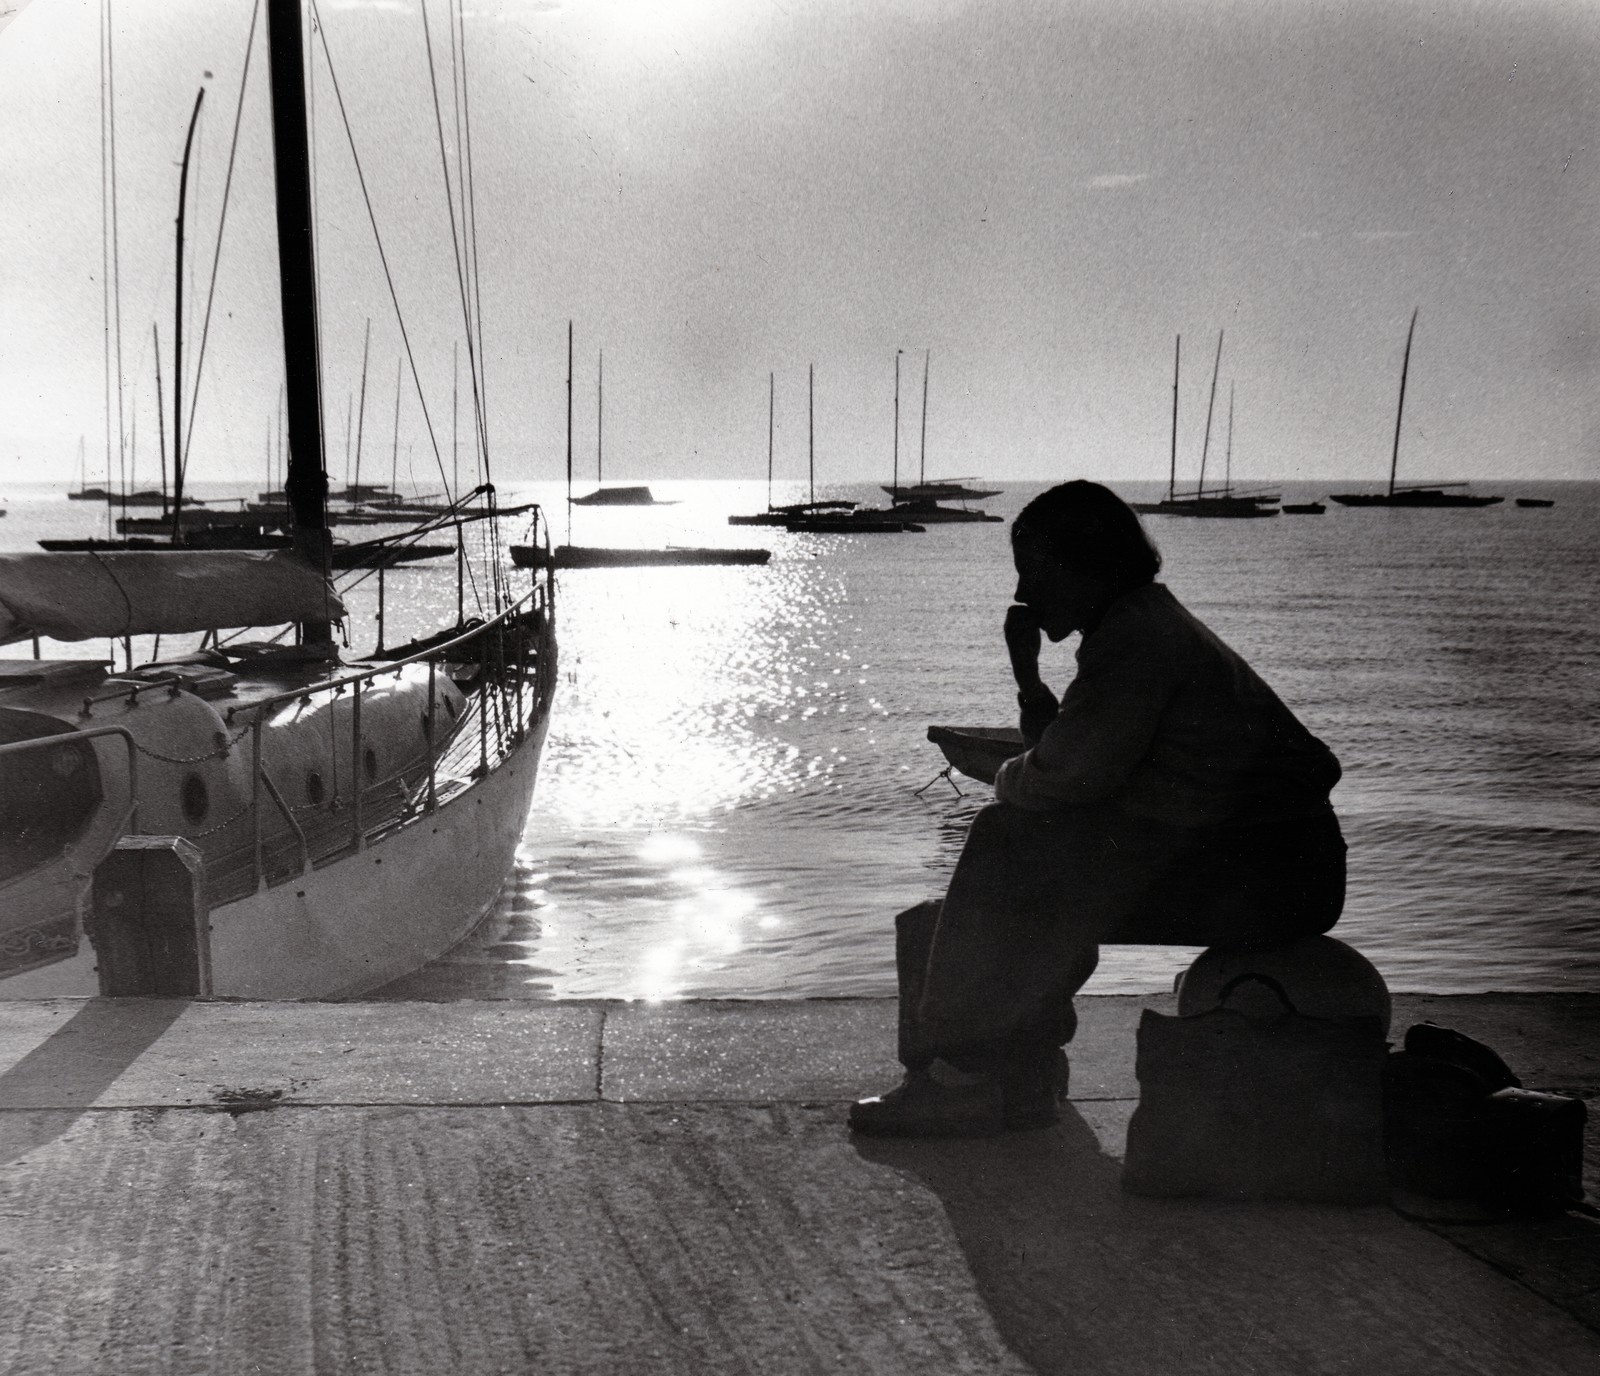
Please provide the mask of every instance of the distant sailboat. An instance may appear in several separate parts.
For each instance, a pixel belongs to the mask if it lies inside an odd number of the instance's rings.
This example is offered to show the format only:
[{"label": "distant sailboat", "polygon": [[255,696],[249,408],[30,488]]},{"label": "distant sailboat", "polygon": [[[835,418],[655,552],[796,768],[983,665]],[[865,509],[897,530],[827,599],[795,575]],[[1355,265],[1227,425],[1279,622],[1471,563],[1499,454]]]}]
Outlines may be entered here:
[{"label": "distant sailboat", "polygon": [[1202,452],[1199,478],[1195,492],[1181,495],[1176,492],[1176,439],[1181,335],[1175,348],[1171,450],[1168,494],[1158,502],[1131,504],[1139,513],[1201,518],[1249,519],[1278,516],[1276,495],[1236,495],[1231,487],[1232,395],[1230,390],[1228,470],[1222,489],[1207,494],[1205,487],[1205,473],[1223,341],[1223,331],[1219,332]]},{"label": "distant sailboat", "polygon": [[90,487],[87,483],[85,441],[80,435],[78,458],[79,477],[77,490],[69,490],[67,496],[69,500],[82,501],[104,501],[109,499],[112,495],[108,489],[101,487]]},{"label": "distant sailboat", "polygon": [[1348,507],[1435,508],[1482,508],[1502,502],[1501,496],[1479,496],[1467,493],[1444,491],[1449,487],[1463,487],[1466,483],[1455,483],[1402,487],[1396,487],[1398,451],[1409,361],[1417,314],[1414,308],[1404,352],[1388,489],[1384,494],[1357,493],[1331,494],[1331,500]]},{"label": "distant sailboat", "polygon": [[641,485],[614,487],[610,489],[603,488],[603,350],[599,356],[597,383],[597,489],[583,496],[568,498],[573,505],[586,506],[651,506],[677,504],[670,501],[655,500],[649,487]]},{"label": "distant sailboat", "polygon": [[[969,500],[999,495],[999,490],[967,489],[959,479],[938,480],[932,483],[926,482],[926,434],[930,351],[925,351],[925,360],[918,484],[901,487],[898,475],[899,387],[898,351],[896,356],[895,447],[893,484],[883,489],[892,497],[891,513],[925,524],[976,523],[999,523],[1003,518],[968,508],[963,503]],[[957,507],[940,506],[942,501],[961,501],[964,505]]]},{"label": "distant sailboat", "polygon": [[[542,544],[512,545],[509,550],[513,564],[519,568],[561,570],[612,568],[639,568],[765,564],[770,558],[770,551],[763,549],[702,548],[679,546],[656,548],[581,546],[570,543],[570,516],[569,512],[569,543],[557,545],[553,550]],[[567,469],[569,504],[598,504],[595,499],[609,493],[649,489],[600,489],[586,500],[571,498],[572,410],[572,327],[569,321]],[[651,501],[644,503],[614,502],[610,504],[662,504]]]},{"label": "distant sailboat", "polygon": [[863,508],[831,513],[816,513],[815,506],[814,386],[814,364],[808,368],[808,477],[811,514],[800,515],[785,522],[785,529],[791,533],[828,534],[901,533],[923,533],[924,526],[879,509]]},{"label": "distant sailboat", "polygon": [[792,520],[828,511],[851,511],[858,504],[848,500],[816,501],[775,506],[772,501],[775,403],[775,374],[769,373],[769,433],[767,475],[767,500],[765,512],[748,515],[730,515],[727,522],[731,525],[754,525],[783,526]]}]

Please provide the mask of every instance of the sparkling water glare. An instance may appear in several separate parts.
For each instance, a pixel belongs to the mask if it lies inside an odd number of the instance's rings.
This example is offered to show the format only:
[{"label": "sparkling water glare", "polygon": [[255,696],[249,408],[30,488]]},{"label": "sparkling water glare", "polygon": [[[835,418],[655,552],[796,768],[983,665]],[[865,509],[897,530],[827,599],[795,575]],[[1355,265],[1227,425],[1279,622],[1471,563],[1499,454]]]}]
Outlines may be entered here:
[{"label": "sparkling water glare", "polygon": [[[990,790],[969,780],[936,780],[944,760],[925,738],[927,724],[1009,724],[1016,711],[998,628],[1012,585],[1005,526],[950,526],[908,536],[834,537],[725,526],[727,512],[761,508],[759,486],[659,484],[679,507],[576,514],[575,541],[600,544],[760,544],[774,551],[766,568],[572,572],[561,583],[562,684],[520,868],[498,912],[458,951],[390,992],[433,997],[789,997],[893,992],[893,913],[944,888],[971,816]],[[1336,800],[1351,847],[1350,899],[1337,934],[1367,952],[1397,989],[1447,991],[1593,988],[1600,973],[1595,799],[1600,755],[1593,713],[1600,668],[1595,485],[1518,487],[1559,498],[1553,510],[1351,511],[1250,522],[1149,519],[1175,593],[1250,660],[1346,765]],[[1108,947],[1090,990],[1118,993],[1166,987],[1194,953],[1172,948]],[[1071,676],[1071,642],[1046,650],[1046,677],[1059,687]],[[1012,487],[987,508],[1011,517],[1039,485]]]}]

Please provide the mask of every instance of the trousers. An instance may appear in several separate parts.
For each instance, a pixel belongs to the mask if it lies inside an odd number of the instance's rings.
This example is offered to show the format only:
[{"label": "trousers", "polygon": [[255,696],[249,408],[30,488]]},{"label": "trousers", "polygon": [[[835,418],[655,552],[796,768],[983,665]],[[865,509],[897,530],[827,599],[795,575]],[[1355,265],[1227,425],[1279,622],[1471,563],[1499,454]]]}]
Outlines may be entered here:
[{"label": "trousers", "polygon": [[1112,808],[1079,808],[1040,813],[997,802],[983,808],[974,819],[944,899],[918,904],[896,918],[896,958],[900,1000],[899,1057],[908,1070],[920,1070],[938,1058],[972,1070],[998,1068],[1067,1044],[1077,1028],[1072,998],[1095,971],[1101,943],[1268,947],[1327,932],[1341,915],[1345,890],[1345,844],[1333,809],[1269,822],[1186,829],[1126,815]]}]

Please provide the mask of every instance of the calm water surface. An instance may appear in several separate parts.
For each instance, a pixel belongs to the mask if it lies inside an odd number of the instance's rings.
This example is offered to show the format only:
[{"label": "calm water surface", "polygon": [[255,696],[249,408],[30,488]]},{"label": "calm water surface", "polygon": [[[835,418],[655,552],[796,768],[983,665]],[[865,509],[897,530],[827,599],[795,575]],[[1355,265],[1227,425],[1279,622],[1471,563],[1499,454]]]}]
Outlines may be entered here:
[{"label": "calm water surface", "polygon": [[[759,544],[774,551],[765,568],[571,571],[560,584],[561,679],[539,785],[516,872],[495,912],[455,951],[385,992],[410,998],[783,997],[893,993],[893,913],[944,888],[970,818],[991,792],[971,780],[941,781],[942,757],[924,738],[929,723],[1012,725],[1015,705],[999,629],[1012,584],[1004,525],[932,527],[923,535],[835,537],[726,526],[726,515],[765,503],[760,484],[656,483],[677,507],[577,511],[572,538],[581,544]],[[1600,987],[1600,735],[1594,715],[1600,692],[1600,484],[1482,485],[1509,500],[1485,511],[1353,511],[1245,522],[1148,518],[1173,592],[1252,663],[1346,767],[1334,796],[1351,848],[1347,912],[1334,934],[1364,950],[1398,990],[1584,990]],[[1167,987],[1193,953],[1170,948],[1108,947],[1090,991],[1127,992]],[[391,641],[454,607],[453,573],[420,567],[389,576]],[[12,502],[3,541],[83,525],[91,514],[55,496]],[[1075,640],[1045,650],[1045,677],[1058,689],[1070,679]],[[357,646],[371,643],[372,584],[349,598]],[[1012,485],[986,509],[1010,518],[1041,485]],[[1549,510],[1515,509],[1512,495],[1555,496]],[[526,490],[560,510],[557,489]],[[1289,484],[1288,501],[1327,491]],[[850,488],[842,495],[882,501],[876,489]]]}]

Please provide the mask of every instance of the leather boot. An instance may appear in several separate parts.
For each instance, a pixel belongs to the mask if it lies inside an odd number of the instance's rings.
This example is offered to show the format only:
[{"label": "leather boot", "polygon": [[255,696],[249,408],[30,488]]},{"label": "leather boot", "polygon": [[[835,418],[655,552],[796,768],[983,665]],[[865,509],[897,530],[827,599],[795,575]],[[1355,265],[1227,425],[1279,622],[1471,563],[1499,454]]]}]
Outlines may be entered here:
[{"label": "leather boot", "polygon": [[849,1124],[853,1130],[877,1135],[915,1137],[987,1137],[1006,1131],[1004,1092],[1000,1078],[991,1073],[963,1071],[940,1059],[924,1069],[909,1071],[901,1085],[883,1095],[856,1102],[849,1109]]}]

